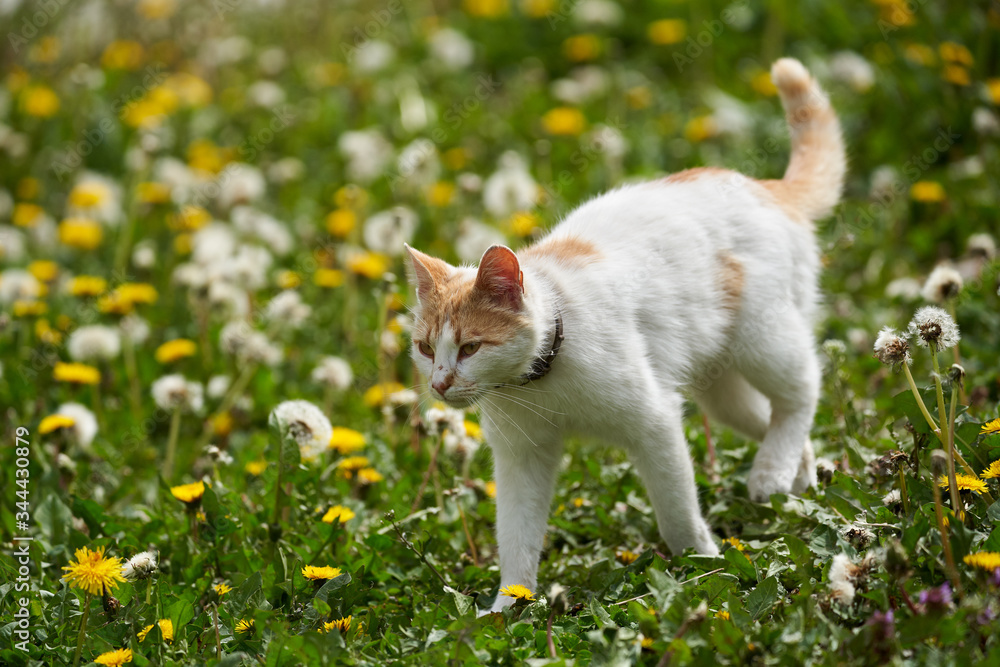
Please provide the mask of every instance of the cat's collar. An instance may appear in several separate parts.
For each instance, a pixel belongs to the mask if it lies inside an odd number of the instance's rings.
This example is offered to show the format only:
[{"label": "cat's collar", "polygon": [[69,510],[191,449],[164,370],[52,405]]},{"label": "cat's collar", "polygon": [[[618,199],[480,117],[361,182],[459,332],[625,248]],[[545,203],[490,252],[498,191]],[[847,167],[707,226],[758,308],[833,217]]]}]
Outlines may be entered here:
[{"label": "cat's collar", "polygon": [[521,385],[542,378],[551,370],[551,366],[559,351],[564,338],[563,327],[563,322],[561,314],[557,313],[555,320],[554,332],[553,339],[548,352],[535,358],[528,373],[521,377]]}]

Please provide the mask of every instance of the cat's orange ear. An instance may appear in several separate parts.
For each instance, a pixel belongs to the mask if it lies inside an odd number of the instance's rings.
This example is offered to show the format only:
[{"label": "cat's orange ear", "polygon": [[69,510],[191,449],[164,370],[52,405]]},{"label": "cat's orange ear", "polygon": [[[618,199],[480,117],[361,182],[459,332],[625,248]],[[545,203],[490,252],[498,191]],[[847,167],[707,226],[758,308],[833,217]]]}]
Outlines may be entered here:
[{"label": "cat's orange ear", "polygon": [[494,245],[487,250],[481,260],[478,271],[475,288],[485,292],[495,301],[505,306],[519,310],[523,303],[523,277],[518,260],[514,252],[505,246]]},{"label": "cat's orange ear", "polygon": [[404,244],[410,259],[410,280],[415,285],[418,299],[422,304],[428,302],[436,295],[438,284],[446,280],[450,271],[449,265],[445,262],[416,250]]}]

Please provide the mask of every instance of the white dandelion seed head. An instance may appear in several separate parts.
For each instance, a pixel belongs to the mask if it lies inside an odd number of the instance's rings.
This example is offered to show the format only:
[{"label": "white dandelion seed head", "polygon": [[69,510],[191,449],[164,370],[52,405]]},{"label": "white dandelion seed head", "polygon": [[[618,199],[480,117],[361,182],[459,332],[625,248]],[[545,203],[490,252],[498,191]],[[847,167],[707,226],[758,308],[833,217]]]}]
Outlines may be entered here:
[{"label": "white dandelion seed head", "polygon": [[140,345],[148,339],[150,332],[150,327],[147,321],[139,316],[133,313],[122,318],[119,322],[119,327],[122,338],[129,341],[134,345]]},{"label": "white dandelion seed head", "polygon": [[20,262],[23,258],[25,253],[25,236],[21,231],[14,227],[9,225],[0,225],[0,260],[12,263]]},{"label": "white dandelion seed head", "polygon": [[156,553],[149,551],[142,551],[129,559],[122,565],[122,576],[129,581],[141,580],[149,578],[158,568]]},{"label": "white dandelion seed head", "polygon": [[888,507],[891,508],[895,507],[901,504],[901,493],[899,489],[893,489],[884,496],[882,500],[883,504]]},{"label": "white dandelion seed head", "polygon": [[960,338],[959,328],[947,311],[935,306],[925,306],[917,310],[909,326],[909,334],[916,337],[917,344],[927,347],[933,344],[939,350],[951,348],[959,342]]},{"label": "white dandelion seed head", "polygon": [[66,217],[81,217],[95,219],[109,226],[117,226],[123,217],[122,198],[122,186],[113,179],[93,172],[84,172],[77,179],[74,185],[74,189],[85,189],[94,195],[93,203],[81,206],[75,205],[71,202],[67,205]]},{"label": "white dandelion seed head", "polygon": [[392,256],[397,256],[403,253],[405,243],[411,242],[419,221],[416,213],[410,209],[402,206],[396,206],[389,210],[378,212],[366,220],[363,227],[363,237],[366,245],[370,250]]},{"label": "white dandelion seed head", "polygon": [[875,81],[875,70],[871,63],[858,53],[851,51],[841,51],[833,55],[830,64],[831,75],[835,79],[845,83],[858,92],[865,92],[873,86]]},{"label": "white dandelion seed head", "polygon": [[494,245],[502,245],[506,243],[504,235],[497,229],[471,217],[467,217],[459,222],[459,232],[454,244],[457,255],[463,262],[471,264],[477,263],[488,248]]},{"label": "white dandelion seed head", "polygon": [[118,356],[121,350],[121,336],[118,329],[103,325],[91,325],[78,328],[71,333],[67,342],[67,350],[71,358],[77,361],[109,360]]},{"label": "white dandelion seed head", "polygon": [[294,290],[284,290],[269,301],[265,309],[266,316],[270,321],[278,323],[287,328],[296,329],[300,327],[311,314],[312,308],[303,302],[299,293]]},{"label": "white dandelion seed head", "polygon": [[446,69],[451,70],[461,70],[472,64],[475,53],[474,44],[464,34],[451,28],[443,28],[434,32],[429,41],[429,49],[432,57]]},{"label": "white dandelion seed head", "polygon": [[224,280],[214,280],[209,284],[207,292],[208,301],[213,313],[221,314],[224,318],[234,320],[241,319],[249,315],[250,303],[250,298],[246,291],[238,286]]},{"label": "white dandelion seed head", "polygon": [[967,250],[970,255],[982,257],[988,260],[991,260],[996,257],[997,251],[996,243],[994,239],[990,234],[984,233],[978,233],[970,236],[967,241]]},{"label": "white dandelion seed head", "polygon": [[338,147],[341,154],[348,160],[347,173],[352,181],[367,184],[371,182],[383,173],[393,158],[394,153],[392,144],[376,129],[349,131],[342,134],[338,141]]},{"label": "white dandelion seed head", "polygon": [[313,381],[330,387],[338,391],[343,391],[350,387],[353,381],[353,372],[349,363],[342,358],[334,356],[327,356],[322,358],[312,372],[310,377]]},{"label": "white dandelion seed head", "polygon": [[265,213],[248,206],[237,206],[231,213],[230,217],[235,228],[246,237],[258,241],[279,256],[287,255],[292,249],[294,244],[292,236],[286,225],[275,218]]},{"label": "white dandelion seed head", "polygon": [[203,406],[203,388],[200,383],[187,381],[185,377],[179,374],[171,374],[160,378],[153,383],[151,391],[154,400],[158,407],[167,411],[199,412]]},{"label": "white dandelion seed head", "polygon": [[430,434],[436,435],[443,429],[460,436],[465,436],[466,432],[464,421],[465,421],[465,414],[463,410],[458,409],[442,404],[433,404],[424,414],[424,421]]},{"label": "white dandelion seed head", "polygon": [[70,401],[59,406],[55,413],[74,419],[74,424],[69,430],[72,438],[81,448],[88,448],[94,440],[98,431],[98,422],[93,412],[84,405]]},{"label": "white dandelion seed head", "polygon": [[220,276],[229,281],[249,291],[255,291],[266,286],[268,272],[273,262],[273,256],[264,247],[249,245],[241,245],[233,256],[225,259],[221,267]]},{"label": "white dandelion seed head", "polygon": [[60,452],[57,457],[56,463],[59,470],[72,474],[76,472],[77,466],[76,462],[67,454],[64,452]]},{"label": "white dandelion seed head", "polygon": [[228,209],[238,204],[250,203],[259,199],[266,193],[266,181],[261,171],[255,166],[244,163],[230,163],[226,169],[226,178],[219,179],[219,192],[216,202],[222,209]]},{"label": "white dandelion seed head", "polygon": [[922,289],[922,295],[925,300],[935,303],[943,303],[958,296],[963,287],[963,279],[959,272],[949,264],[941,264],[934,269],[927,279]]},{"label": "white dandelion seed head", "polygon": [[500,158],[500,168],[487,178],[483,186],[483,203],[488,212],[496,218],[504,218],[516,212],[533,208],[538,194],[537,183],[529,173],[522,157],[514,151],[507,151]]},{"label": "white dandelion seed head", "polygon": [[311,402],[299,399],[282,402],[274,408],[272,414],[287,430],[289,434],[298,444],[303,458],[313,458],[327,449],[333,432],[331,423],[319,408]]},{"label": "white dandelion seed head", "polygon": [[353,66],[359,73],[372,74],[381,71],[390,65],[396,58],[396,49],[390,44],[382,40],[372,39],[361,44],[353,53]]},{"label": "white dandelion seed head", "polygon": [[206,392],[210,399],[220,399],[225,396],[231,384],[231,378],[227,375],[216,375],[210,378],[206,386]]},{"label": "white dandelion seed head", "polygon": [[845,606],[850,606],[853,602],[856,592],[854,583],[860,570],[845,553],[834,555],[829,574],[830,597]]},{"label": "white dandelion seed head", "polygon": [[0,273],[0,303],[9,304],[19,300],[34,300],[40,295],[42,288],[41,283],[28,271],[21,269],[7,269]]},{"label": "white dandelion seed head", "polygon": [[147,239],[137,243],[131,255],[133,265],[141,269],[152,269],[156,264],[156,248],[154,243]]},{"label": "white dandelion seed head", "polygon": [[885,364],[892,365],[903,363],[910,364],[912,360],[909,353],[909,345],[905,337],[899,335],[895,330],[890,327],[884,327],[878,334],[874,347],[874,354],[878,360]]}]

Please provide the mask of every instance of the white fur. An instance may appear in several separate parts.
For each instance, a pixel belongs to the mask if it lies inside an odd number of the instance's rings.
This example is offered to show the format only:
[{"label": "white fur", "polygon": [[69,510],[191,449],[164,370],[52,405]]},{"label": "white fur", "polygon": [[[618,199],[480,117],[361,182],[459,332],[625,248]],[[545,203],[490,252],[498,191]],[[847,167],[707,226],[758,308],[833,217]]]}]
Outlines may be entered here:
[{"label": "white fur", "polygon": [[[454,405],[480,404],[484,433],[495,457],[501,587],[518,584],[534,589],[564,435],[582,432],[626,449],[650,496],[662,538],[675,554],[689,548],[708,555],[719,551],[700,512],[693,469],[682,427],[682,395],[691,395],[710,416],[762,442],[747,483],[752,500],[766,501],[772,493],[802,492],[816,481],[813,454],[808,438],[819,390],[820,372],[812,330],[817,298],[818,251],[810,226],[792,219],[751,180],[724,172],[681,182],[661,181],[619,188],[581,205],[551,232],[549,239],[573,238],[589,242],[600,255],[586,265],[533,254],[523,256],[523,308],[532,325],[517,339],[458,361],[458,342],[450,331],[436,341],[433,361],[413,348],[418,367],[431,381],[452,372],[455,382],[441,397]],[[565,339],[548,375],[520,388],[517,381],[536,355],[549,350],[556,313],[563,318]],[[742,266],[742,290],[736,307],[723,289],[723,252]],[[493,610],[508,606],[513,600],[500,595]],[[476,269],[456,268],[471,281]]]}]

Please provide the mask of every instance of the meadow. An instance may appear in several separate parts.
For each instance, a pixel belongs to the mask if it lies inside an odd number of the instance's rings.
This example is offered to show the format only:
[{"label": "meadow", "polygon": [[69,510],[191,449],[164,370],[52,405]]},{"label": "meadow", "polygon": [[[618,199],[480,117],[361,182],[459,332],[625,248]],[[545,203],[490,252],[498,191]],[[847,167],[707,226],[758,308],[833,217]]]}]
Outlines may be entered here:
[{"label": "meadow", "polygon": [[[0,405],[3,411],[0,590],[0,663],[7,665],[431,665],[1000,664],[1000,301],[995,237],[1000,206],[1000,7],[995,3],[568,0],[212,0],[44,0],[0,2],[4,39],[0,88]],[[409,357],[412,296],[403,260],[404,242],[454,263],[474,263],[493,242],[524,248],[580,202],[615,186],[706,164],[776,179],[787,165],[789,136],[768,68],[786,54],[802,59],[829,92],[844,129],[851,164],[842,205],[816,228],[823,255],[823,311],[818,332],[825,382],[813,433],[820,483],[806,494],[752,503],[744,483],[757,445],[705,421],[692,402],[685,423],[705,515],[723,549],[719,557],[668,553],[644,491],[621,449],[584,439],[570,441],[554,501],[537,586],[504,613],[481,615],[498,593],[491,459],[475,415],[430,402]],[[657,277],[637,269],[636,285]]]}]

